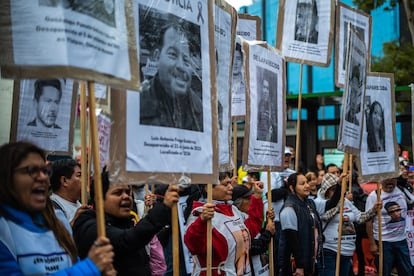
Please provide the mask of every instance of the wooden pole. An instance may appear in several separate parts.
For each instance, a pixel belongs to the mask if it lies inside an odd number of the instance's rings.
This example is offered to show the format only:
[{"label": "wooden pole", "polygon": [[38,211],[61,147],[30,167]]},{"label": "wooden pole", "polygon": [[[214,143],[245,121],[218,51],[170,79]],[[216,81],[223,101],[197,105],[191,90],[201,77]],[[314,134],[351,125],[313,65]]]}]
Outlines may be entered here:
[{"label": "wooden pole", "polygon": [[172,215],[171,214],[172,221],[171,225],[172,229],[172,235],[173,263],[173,276],[179,276],[180,274],[179,261],[179,235],[178,214],[178,210],[177,203],[173,204],[171,209]]},{"label": "wooden pole", "polygon": [[233,122],[233,164],[234,162],[233,176],[237,175],[237,169],[238,171],[237,164],[237,122],[235,119]]},{"label": "wooden pole", "polygon": [[[336,262],[336,271],[335,276],[339,276],[340,268],[341,245],[342,231],[343,216],[344,206],[344,195],[346,191],[347,185],[346,187],[347,181],[346,177],[345,176],[342,180],[341,187],[340,208],[339,218],[338,237],[337,249]],[[346,173],[348,172],[348,167],[349,157],[348,153],[345,153],[343,167],[343,172]]]},{"label": "wooden pole", "polygon": [[90,136],[92,147],[90,154],[93,154],[94,172],[94,177],[95,199],[95,204],[97,224],[97,231],[98,237],[106,236],[105,224],[103,204],[102,186],[102,182],[100,168],[101,168],[99,156],[99,146],[97,126],[97,122],[95,110],[96,110],[95,102],[94,83],[93,81],[88,81],[88,92],[90,112],[90,128],[91,132]]},{"label": "wooden pole", "polygon": [[[274,273],[273,250],[273,237],[272,235],[269,245],[269,275],[275,275]],[[268,209],[269,211],[272,207],[272,203],[271,184],[271,172],[272,171],[268,170],[267,175],[267,189],[268,193],[267,194],[268,205]]]},{"label": "wooden pole", "polygon": [[86,85],[84,81],[80,81],[80,121],[81,143],[81,201],[82,205],[87,204],[88,200],[87,189],[88,182],[87,163],[88,159],[87,148],[87,140],[86,113]]},{"label": "wooden pole", "polygon": [[298,102],[298,106],[297,129],[296,137],[295,156],[295,169],[297,173],[299,170],[299,157],[298,155],[300,147],[300,138],[301,118],[302,98],[302,91],[303,65],[301,62],[300,67],[300,72],[299,89]]},{"label": "wooden pole", "polygon": [[[210,220],[207,220],[207,253],[206,266],[207,270],[205,275],[210,276],[212,275],[212,219],[208,219]],[[212,193],[213,193],[212,189],[212,184],[207,184],[207,202],[210,203],[212,202]]]},{"label": "wooden pole", "polygon": [[[383,275],[383,253],[382,234],[382,215],[381,210],[380,208],[377,212],[378,226],[378,240],[379,260],[378,275]],[[377,182],[377,201],[380,201],[381,199],[381,183],[379,182]]]},{"label": "wooden pole", "polygon": [[353,155],[351,154],[349,154],[349,168],[350,168],[349,170],[350,174],[349,183],[348,192],[352,193],[352,187],[353,181],[352,183],[353,179],[352,178],[353,174]]}]

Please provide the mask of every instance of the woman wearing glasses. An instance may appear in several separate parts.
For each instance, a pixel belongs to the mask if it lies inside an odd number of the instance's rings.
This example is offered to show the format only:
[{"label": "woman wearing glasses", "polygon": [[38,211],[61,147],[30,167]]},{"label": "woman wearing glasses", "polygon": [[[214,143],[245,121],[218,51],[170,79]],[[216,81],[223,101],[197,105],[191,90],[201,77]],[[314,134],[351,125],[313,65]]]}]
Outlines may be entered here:
[{"label": "woman wearing glasses", "polygon": [[263,188],[259,186],[261,182],[255,182],[253,190],[254,191],[250,198],[250,205],[248,211],[248,217],[231,204],[233,187],[229,176],[225,173],[220,173],[219,179],[221,183],[214,186],[212,195],[213,203],[206,203],[201,201],[194,201],[192,207],[192,211],[187,221],[188,226],[184,237],[184,241],[195,260],[195,267],[192,275],[206,275],[207,233],[207,221],[212,220],[212,275],[251,275],[249,256],[249,252],[251,241],[251,237],[255,237],[260,232],[263,218],[263,207],[262,196]]},{"label": "woman wearing glasses", "polygon": [[89,251],[88,257],[80,262],[77,256],[76,247],[68,230],[70,226],[60,221],[55,213],[49,195],[49,170],[45,163],[45,154],[43,150],[34,145],[24,142],[4,144],[0,149],[0,275],[42,275],[46,274],[67,275],[101,275],[101,271],[109,275],[116,275],[112,265],[114,254],[108,239],[102,237],[97,239]]}]

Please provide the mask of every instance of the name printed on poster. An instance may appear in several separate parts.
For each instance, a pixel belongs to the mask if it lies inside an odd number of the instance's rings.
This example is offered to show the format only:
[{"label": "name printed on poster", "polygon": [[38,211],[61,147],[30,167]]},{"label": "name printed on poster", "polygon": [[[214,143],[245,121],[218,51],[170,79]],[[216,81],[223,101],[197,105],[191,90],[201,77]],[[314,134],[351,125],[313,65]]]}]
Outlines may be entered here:
[{"label": "name printed on poster", "polygon": [[253,55],[253,60],[254,60],[261,63],[265,63],[265,64],[270,66],[278,70],[279,70],[279,64],[276,63],[271,60],[267,59],[256,54]]},{"label": "name printed on poster", "polygon": [[[117,51],[121,48],[116,42],[116,37],[113,36],[91,25],[61,17],[57,17],[45,16],[44,22],[50,25],[43,26],[37,25],[35,29],[38,32],[62,34],[63,35],[56,38],[57,42],[66,43],[66,42],[77,46],[92,48],[107,55],[114,55],[113,49]],[[63,23],[64,27],[57,26],[53,25],[56,23]]]},{"label": "name printed on poster", "polygon": [[160,136],[151,136],[151,142],[144,141],[144,147],[160,148],[160,155],[177,155],[190,156],[194,152],[202,151],[202,147],[197,145],[196,141],[192,140],[175,138]]},{"label": "name printed on poster", "polygon": [[288,50],[292,51],[296,51],[311,54],[317,56],[321,56],[321,52],[318,47],[307,45],[303,45],[295,43],[290,43],[292,44],[289,44]]},{"label": "name printed on poster", "polygon": [[348,15],[344,15],[344,19],[345,19],[351,22],[355,22],[360,26],[366,26],[366,22],[362,21],[358,19],[355,20],[355,18],[347,16]]},{"label": "name printed on poster", "polygon": [[367,161],[367,165],[370,166],[375,166],[386,165],[390,164],[390,162],[389,157],[385,156],[381,156],[379,157],[368,157]]},{"label": "name printed on poster", "polygon": [[358,139],[359,135],[358,130],[350,127],[346,125],[345,124],[344,130],[344,134],[350,138],[354,139]]},{"label": "name printed on poster", "polygon": [[59,136],[58,135],[52,132],[42,131],[34,131],[30,132],[31,137],[42,138],[51,139],[55,139]]},{"label": "name printed on poster", "polygon": [[372,90],[379,91],[377,90],[387,91],[389,90],[386,86],[382,85],[367,85],[366,88],[366,90]]},{"label": "name printed on poster", "polygon": [[265,156],[278,157],[280,156],[279,151],[278,152],[275,148],[274,150],[274,146],[270,145],[261,145],[260,149],[259,147],[258,149],[257,147],[253,149],[255,157],[256,156]]}]

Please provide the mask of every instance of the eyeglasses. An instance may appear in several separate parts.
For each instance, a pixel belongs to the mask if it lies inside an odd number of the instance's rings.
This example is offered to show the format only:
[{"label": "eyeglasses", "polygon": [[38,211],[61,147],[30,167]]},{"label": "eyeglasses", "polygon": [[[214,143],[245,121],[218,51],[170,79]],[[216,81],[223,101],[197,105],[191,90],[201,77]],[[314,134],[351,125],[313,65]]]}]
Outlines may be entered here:
[{"label": "eyeglasses", "polygon": [[40,166],[31,165],[23,167],[19,168],[17,168],[13,171],[31,175],[29,176],[34,177],[39,176],[40,172],[48,176],[50,176],[52,172],[50,167],[46,166]]},{"label": "eyeglasses", "polygon": [[401,209],[397,209],[389,211],[388,210],[388,214],[392,214],[396,212],[400,212],[403,210]]}]

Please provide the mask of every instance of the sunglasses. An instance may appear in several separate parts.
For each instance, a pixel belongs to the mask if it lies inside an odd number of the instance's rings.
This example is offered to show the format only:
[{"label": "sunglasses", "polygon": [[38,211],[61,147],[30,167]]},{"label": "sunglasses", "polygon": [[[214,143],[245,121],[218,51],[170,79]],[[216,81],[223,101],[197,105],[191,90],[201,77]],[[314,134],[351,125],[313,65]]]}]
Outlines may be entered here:
[{"label": "sunglasses", "polygon": [[23,167],[19,168],[17,168],[13,171],[17,172],[30,175],[31,177],[35,177],[40,175],[40,171],[41,172],[46,175],[50,176],[52,172],[50,167],[45,165],[46,166],[42,166],[30,165],[28,166]]},{"label": "sunglasses", "polygon": [[403,210],[401,209],[394,209],[396,210],[392,210],[388,212],[388,214],[392,214],[396,212],[400,212]]}]

